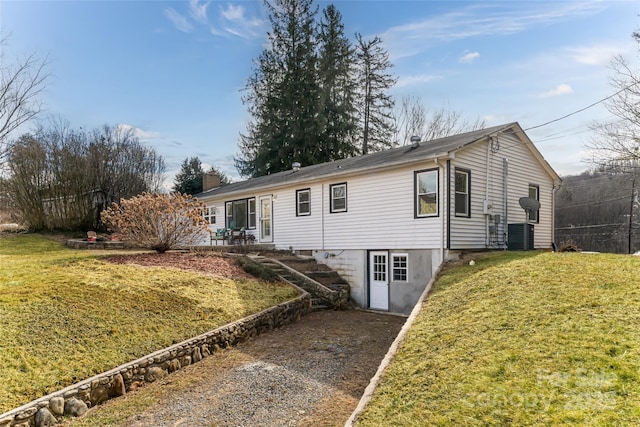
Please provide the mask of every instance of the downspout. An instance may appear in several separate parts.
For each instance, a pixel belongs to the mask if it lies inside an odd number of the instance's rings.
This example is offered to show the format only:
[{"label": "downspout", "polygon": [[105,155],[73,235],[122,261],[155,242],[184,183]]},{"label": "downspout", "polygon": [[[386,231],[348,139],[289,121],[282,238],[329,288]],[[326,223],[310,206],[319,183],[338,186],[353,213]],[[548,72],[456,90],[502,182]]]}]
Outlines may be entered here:
[{"label": "downspout", "polygon": [[446,183],[446,188],[447,198],[446,196],[447,215],[445,219],[446,221],[446,248],[451,250],[451,230],[450,215],[451,195],[451,190],[450,192],[451,184],[451,160],[447,158],[446,167],[446,173],[447,175],[445,183]]},{"label": "downspout", "polygon": [[[445,235],[445,211],[443,206],[442,215],[440,215],[441,228],[440,231],[440,242],[439,246],[440,252],[440,264],[444,263],[444,257]],[[445,168],[438,158],[435,158],[435,162],[443,172],[443,176],[445,173]],[[445,189],[445,184],[446,180],[443,180],[442,188]],[[449,208],[447,205],[447,211]],[[445,200],[444,196],[442,199]]]},{"label": "downspout", "polygon": [[321,185],[321,249],[325,251],[325,240],[324,236],[325,228],[324,220],[325,210],[325,186],[323,182]]},{"label": "downspout", "polygon": [[555,247],[555,210],[556,200],[555,201],[556,194],[557,189],[558,191],[559,185],[555,184],[554,184],[552,188],[552,199],[551,226],[552,248]]},{"label": "downspout", "polygon": [[503,221],[503,226],[502,235],[503,233],[502,244],[506,249],[508,241],[508,165],[509,161],[507,158],[503,158]]},{"label": "downspout", "polygon": [[487,143],[486,168],[486,180],[485,197],[484,204],[485,228],[485,246],[488,248],[490,244],[489,227],[489,213],[487,209],[490,203],[489,200],[489,192],[490,170],[490,158],[492,137],[490,137]]}]

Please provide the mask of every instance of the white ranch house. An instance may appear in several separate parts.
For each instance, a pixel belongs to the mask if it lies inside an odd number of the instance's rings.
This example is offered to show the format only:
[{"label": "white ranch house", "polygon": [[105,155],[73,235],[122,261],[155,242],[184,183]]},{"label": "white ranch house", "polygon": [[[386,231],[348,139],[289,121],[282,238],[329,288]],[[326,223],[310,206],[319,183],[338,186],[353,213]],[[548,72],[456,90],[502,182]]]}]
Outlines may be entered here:
[{"label": "white ranch house", "polygon": [[[554,239],[553,230],[554,193],[561,179],[545,160],[517,122],[328,163],[298,168],[206,190],[196,197],[206,204],[211,229],[243,227],[254,237],[256,243],[271,244],[276,248],[311,254],[319,262],[329,265],[351,284],[351,299],[361,307],[408,314],[432,275],[444,260],[462,250],[518,248],[550,248]],[[540,209],[530,213],[530,245],[524,238],[526,214],[519,204],[520,197],[530,197],[539,200]]]}]

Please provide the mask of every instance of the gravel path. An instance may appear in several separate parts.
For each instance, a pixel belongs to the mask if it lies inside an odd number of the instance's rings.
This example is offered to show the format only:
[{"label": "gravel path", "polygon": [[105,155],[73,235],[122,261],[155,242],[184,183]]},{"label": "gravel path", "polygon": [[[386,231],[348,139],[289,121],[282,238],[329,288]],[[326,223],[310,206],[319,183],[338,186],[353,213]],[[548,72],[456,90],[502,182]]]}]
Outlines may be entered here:
[{"label": "gravel path", "polygon": [[154,403],[143,411],[120,422],[107,425],[184,427],[191,426],[342,426],[356,406],[363,391],[405,320],[401,317],[352,310],[348,311],[323,311],[310,314],[297,323],[289,325],[217,354],[141,389],[89,411],[83,422],[91,425],[91,419],[104,419],[104,413],[129,413],[126,406],[153,396]]}]

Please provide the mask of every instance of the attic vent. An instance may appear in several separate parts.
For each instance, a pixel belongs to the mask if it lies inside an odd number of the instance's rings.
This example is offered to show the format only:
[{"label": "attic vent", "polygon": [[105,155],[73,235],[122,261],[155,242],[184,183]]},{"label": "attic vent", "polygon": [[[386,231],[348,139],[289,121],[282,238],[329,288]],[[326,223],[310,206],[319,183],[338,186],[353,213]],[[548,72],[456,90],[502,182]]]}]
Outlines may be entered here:
[{"label": "attic vent", "polygon": [[299,170],[301,166],[302,165],[298,162],[294,162],[293,164],[292,162],[292,168],[294,172],[299,171]]},{"label": "attic vent", "polygon": [[413,148],[418,148],[420,144],[421,140],[422,139],[418,136],[416,135],[412,135],[410,139]]}]

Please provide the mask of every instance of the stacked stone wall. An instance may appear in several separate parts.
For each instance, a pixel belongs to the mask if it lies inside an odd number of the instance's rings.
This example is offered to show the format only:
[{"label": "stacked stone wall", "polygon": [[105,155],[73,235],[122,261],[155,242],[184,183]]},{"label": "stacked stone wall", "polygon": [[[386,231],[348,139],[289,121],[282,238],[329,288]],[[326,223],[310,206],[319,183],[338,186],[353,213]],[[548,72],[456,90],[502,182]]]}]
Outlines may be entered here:
[{"label": "stacked stone wall", "polygon": [[298,320],[312,309],[310,295],[303,290],[299,289],[302,295],[296,299],[283,303],[214,330],[158,351],[38,399],[4,414],[0,415],[0,427],[38,427],[51,426],[61,421],[63,416],[81,416],[91,407],[115,397],[121,396],[146,383],[153,382],[192,363],[196,363],[220,350],[246,341],[255,336]]}]

